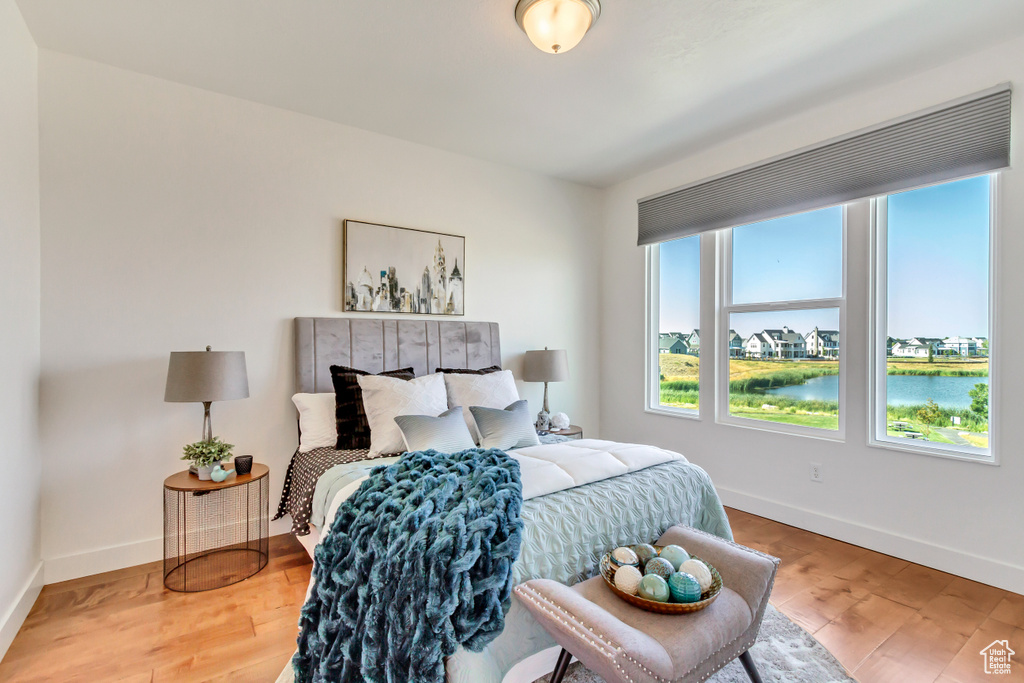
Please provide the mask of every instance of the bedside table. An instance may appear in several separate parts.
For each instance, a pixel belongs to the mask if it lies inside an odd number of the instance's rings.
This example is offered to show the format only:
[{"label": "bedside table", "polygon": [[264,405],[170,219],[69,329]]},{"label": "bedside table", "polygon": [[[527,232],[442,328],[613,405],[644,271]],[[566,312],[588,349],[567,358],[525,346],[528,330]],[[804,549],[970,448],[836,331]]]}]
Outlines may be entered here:
[{"label": "bedside table", "polygon": [[234,475],[223,482],[203,481],[185,471],[169,476],[164,483],[164,584],[168,589],[181,592],[199,592],[227,586],[253,576],[266,566],[269,558],[269,468],[262,464],[254,464],[249,475]]},{"label": "bedside table", "polygon": [[575,425],[570,425],[569,427],[563,430],[548,430],[551,435],[564,436],[573,439],[583,439],[583,428]]}]

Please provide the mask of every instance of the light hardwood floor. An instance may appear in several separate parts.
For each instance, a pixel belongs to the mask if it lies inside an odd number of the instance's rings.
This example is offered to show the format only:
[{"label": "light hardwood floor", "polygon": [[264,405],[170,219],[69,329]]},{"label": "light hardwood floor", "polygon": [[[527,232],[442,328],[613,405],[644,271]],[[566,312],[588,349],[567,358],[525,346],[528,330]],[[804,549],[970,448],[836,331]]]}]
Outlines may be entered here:
[{"label": "light hardwood floor", "polygon": [[[160,562],[46,586],[0,667],[0,681],[123,682],[203,681],[273,683],[294,650],[297,618],[312,566],[307,554],[291,536],[273,537],[269,567],[247,581],[208,593],[184,594],[163,590]],[[771,602],[814,635],[863,683],[972,683],[976,681],[1024,681],[1024,597],[734,510],[728,510],[737,541],[780,557],[782,562]],[[980,650],[995,639],[1008,639],[1018,658],[1011,676],[984,675]]]}]

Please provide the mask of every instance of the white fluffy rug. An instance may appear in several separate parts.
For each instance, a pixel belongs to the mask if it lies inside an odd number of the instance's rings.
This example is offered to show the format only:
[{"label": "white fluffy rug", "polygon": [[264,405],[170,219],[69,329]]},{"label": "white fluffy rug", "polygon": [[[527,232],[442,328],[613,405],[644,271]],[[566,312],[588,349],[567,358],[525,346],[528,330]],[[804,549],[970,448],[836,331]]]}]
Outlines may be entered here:
[{"label": "white fluffy rug", "polygon": [[[809,634],[769,605],[765,614],[757,641],[751,650],[752,657],[765,683],[855,683],[835,658]],[[708,683],[749,683],[749,679],[737,659],[709,679]],[[578,661],[570,666],[563,683],[604,683],[603,679],[583,667]],[[294,683],[290,663],[278,678],[277,683]],[[536,683],[547,683],[548,676],[538,679]]]}]

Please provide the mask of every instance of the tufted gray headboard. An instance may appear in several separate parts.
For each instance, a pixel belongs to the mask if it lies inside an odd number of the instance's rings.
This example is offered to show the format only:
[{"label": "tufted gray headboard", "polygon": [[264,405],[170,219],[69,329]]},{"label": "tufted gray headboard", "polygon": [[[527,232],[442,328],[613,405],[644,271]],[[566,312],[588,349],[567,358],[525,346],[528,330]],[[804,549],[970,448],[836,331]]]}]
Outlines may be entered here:
[{"label": "tufted gray headboard", "polygon": [[498,324],[485,322],[399,320],[368,318],[320,318],[300,317],[295,319],[296,391],[304,393],[333,392],[330,365],[343,365],[374,373],[406,367],[414,368],[416,377],[431,373],[438,367],[468,368],[474,369],[501,364],[501,357]]}]

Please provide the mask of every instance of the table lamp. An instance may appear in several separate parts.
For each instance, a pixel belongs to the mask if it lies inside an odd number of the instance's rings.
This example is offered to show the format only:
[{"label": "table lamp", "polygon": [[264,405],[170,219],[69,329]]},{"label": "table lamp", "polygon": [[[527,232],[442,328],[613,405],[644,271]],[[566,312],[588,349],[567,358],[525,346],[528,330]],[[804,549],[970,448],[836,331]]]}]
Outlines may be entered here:
[{"label": "table lamp", "polygon": [[171,352],[165,391],[165,402],[202,402],[204,407],[203,440],[210,441],[213,437],[210,411],[212,402],[217,401],[247,398],[249,393],[244,352],[214,352],[209,345],[204,352]]},{"label": "table lamp", "polygon": [[524,361],[523,380],[527,382],[544,382],[544,391],[543,408],[538,417],[536,425],[538,429],[545,430],[550,429],[550,416],[548,402],[548,382],[565,381],[569,379],[569,370],[566,351],[562,349],[549,350],[546,346],[544,350],[533,350],[525,352]]}]

